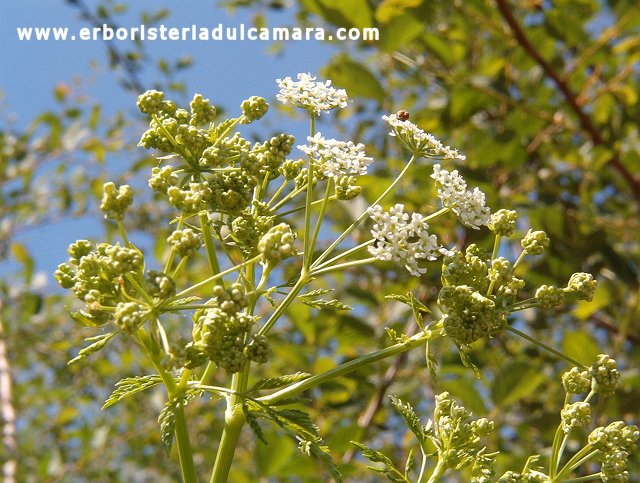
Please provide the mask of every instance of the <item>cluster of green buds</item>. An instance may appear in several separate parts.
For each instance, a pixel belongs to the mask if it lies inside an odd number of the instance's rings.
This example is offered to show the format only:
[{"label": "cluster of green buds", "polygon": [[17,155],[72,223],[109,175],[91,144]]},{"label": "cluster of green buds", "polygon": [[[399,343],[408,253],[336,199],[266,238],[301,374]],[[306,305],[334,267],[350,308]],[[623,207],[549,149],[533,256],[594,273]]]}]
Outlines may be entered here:
[{"label": "cluster of green buds", "polygon": [[[94,249],[93,244],[87,240],[79,240],[69,246],[68,252],[70,256],[68,262],[59,265],[55,273],[55,278],[62,287],[71,290],[77,298],[86,304],[80,316],[93,325],[103,324],[115,317],[114,312],[117,305],[121,302],[127,301],[126,293],[135,293],[136,290],[129,277],[136,278],[141,277],[144,265],[143,256],[137,249],[104,243],[97,244]],[[127,323],[121,326],[131,328],[133,324]],[[124,316],[124,306],[118,314]]]},{"label": "cluster of green buds", "polygon": [[273,227],[259,240],[258,247],[258,252],[263,255],[263,263],[267,266],[274,266],[284,259],[294,255],[295,251],[293,246],[296,236],[288,224],[283,222]]},{"label": "cluster of green buds", "polygon": [[[593,458],[601,464],[599,476],[603,482],[629,482],[629,475],[626,469],[626,462],[630,454],[635,450],[640,433],[635,425],[627,425],[622,421],[617,421],[605,427],[597,427],[588,435],[588,443],[561,469],[557,471],[566,443],[572,431],[577,428],[585,429],[592,424],[592,409],[590,401],[596,394],[607,397],[612,394],[619,384],[620,376],[616,361],[606,354],[600,354],[589,368],[573,368],[563,374],[562,383],[566,393],[565,405],[561,411],[561,423],[558,429],[552,450],[550,474],[559,480],[561,476],[566,476],[579,465]],[[585,397],[572,402],[573,397],[586,393]]]},{"label": "cluster of green buds", "polygon": [[436,396],[433,422],[427,432],[429,438],[437,449],[439,461],[447,468],[459,469],[469,465],[476,460],[479,453],[483,450],[482,439],[490,434],[494,429],[494,423],[486,418],[472,419],[472,413],[455,401],[447,391]]},{"label": "cluster of green buds", "polygon": [[251,331],[256,324],[258,318],[245,311],[250,301],[241,283],[234,283],[228,289],[221,285],[215,286],[213,290],[214,295],[206,309],[198,311],[194,317],[193,341],[189,342],[185,349],[186,367],[192,369],[210,361],[225,369],[229,373],[240,372],[248,360],[262,364],[268,360],[270,353],[268,341],[264,336],[251,336]]},{"label": "cluster of green buds", "polygon": [[133,189],[128,185],[123,185],[118,188],[113,182],[108,182],[104,184],[103,191],[103,197],[101,203],[100,208],[105,214],[105,218],[119,221],[123,219],[127,209],[133,202]]},{"label": "cluster of green buds", "polygon": [[281,169],[292,149],[295,138],[285,134],[275,136],[262,143],[252,143],[233,131],[236,125],[253,122],[266,114],[269,106],[263,98],[253,97],[243,102],[241,106],[243,114],[239,118],[234,118],[215,124],[216,110],[202,95],[196,94],[190,104],[190,110],[179,108],[173,101],[165,100],[163,92],[149,91],[139,97],[138,106],[142,112],[151,116],[150,127],[142,136],[140,145],[174,155],[183,162],[175,166],[154,167],[149,183],[154,190],[164,194],[175,208],[188,215],[197,213],[203,210],[238,216],[250,209],[254,187],[281,175]]},{"label": "cluster of green buds", "polygon": [[515,269],[526,255],[541,255],[549,245],[549,239],[543,231],[529,230],[521,240],[522,252],[514,263],[497,255],[501,238],[511,236],[515,233],[517,222],[517,213],[512,210],[499,210],[491,215],[488,226],[495,234],[494,252],[490,255],[474,244],[468,246],[464,252],[457,249],[449,250],[443,258],[442,285],[438,298],[438,302],[443,314],[440,322],[446,333],[459,345],[467,345],[483,337],[491,337],[507,327],[507,316],[513,312],[534,306],[549,308],[578,300],[592,300],[596,286],[593,276],[587,273],[576,273],[572,275],[566,287],[562,288],[546,285],[540,286],[535,292],[535,297],[518,301],[518,292],[525,287],[525,282],[515,275]]}]

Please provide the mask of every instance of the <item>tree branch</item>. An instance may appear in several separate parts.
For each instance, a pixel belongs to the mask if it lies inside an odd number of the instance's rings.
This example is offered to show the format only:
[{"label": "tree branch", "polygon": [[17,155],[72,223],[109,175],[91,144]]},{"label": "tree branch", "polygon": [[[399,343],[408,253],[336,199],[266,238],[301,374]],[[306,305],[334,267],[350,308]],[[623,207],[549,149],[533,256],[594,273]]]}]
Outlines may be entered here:
[{"label": "tree branch", "polygon": [[[9,364],[4,331],[4,323],[0,318],[0,421],[2,428],[2,442],[5,448],[6,459],[2,464],[2,481],[5,483],[14,483],[18,480],[16,478],[17,462],[16,457],[17,453],[16,432],[16,414],[12,399],[10,363]],[[0,301],[0,311],[2,308],[2,301]]]},{"label": "tree branch", "polygon": [[[525,51],[542,69],[547,77],[553,81],[562,94],[572,110],[578,118],[581,126],[588,134],[594,145],[606,145],[604,138],[582,107],[578,101],[576,96],[568,85],[541,55],[527,37],[508,6],[506,0],[495,0],[501,14],[511,29],[518,43]],[[633,175],[622,163],[617,152],[615,152],[609,162],[613,167],[626,181],[633,192],[636,199],[640,199],[640,180]]]}]

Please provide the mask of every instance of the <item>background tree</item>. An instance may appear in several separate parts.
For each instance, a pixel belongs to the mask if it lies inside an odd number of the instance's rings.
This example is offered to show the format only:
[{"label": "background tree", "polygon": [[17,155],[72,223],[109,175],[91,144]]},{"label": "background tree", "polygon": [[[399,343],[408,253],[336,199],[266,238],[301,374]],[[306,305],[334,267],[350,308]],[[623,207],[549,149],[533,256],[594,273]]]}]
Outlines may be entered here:
[{"label": "background tree", "polygon": [[[335,27],[379,27],[380,42],[335,44],[336,54],[320,74],[367,103],[365,108],[338,118],[345,135],[365,142],[378,163],[364,190],[370,202],[398,168],[403,156],[388,141],[378,113],[408,109],[412,121],[465,151],[467,162],[456,167],[489,195],[491,207],[514,207],[526,215],[519,229],[545,229],[554,242],[544,261],[527,264],[529,278],[539,284],[566,279],[578,269],[597,274],[600,284],[593,303],[580,305],[570,313],[554,311],[523,316],[518,326],[587,365],[599,351],[611,354],[626,368],[623,392],[603,403],[610,418],[636,418],[640,392],[638,336],[640,145],[637,102],[640,12],[633,1],[528,2],[475,0],[460,2],[329,0],[309,0],[285,7],[296,11],[299,24]],[[160,407],[140,408],[141,398],[101,413],[95,401],[106,397],[117,378],[110,358],[99,358],[84,366],[68,369],[66,365],[85,334],[68,320],[61,294],[41,291],[34,276],[34,255],[14,239],[19,232],[80,215],[93,208],[105,175],[105,156],[125,156],[134,167],[121,178],[136,180],[135,171],[150,168],[148,159],[127,151],[142,130],[128,115],[105,119],[98,105],[85,105],[76,97],[77,86],[56,88],[60,109],[42,114],[23,130],[5,122],[0,137],[0,244],[3,256],[12,260],[0,283],[1,343],[5,342],[5,364],[0,364],[0,375],[13,378],[13,401],[2,400],[16,409],[15,439],[9,414],[3,411],[3,461],[16,461],[21,474],[38,482],[73,478],[88,481],[173,480],[177,469],[161,457],[160,435],[153,417]],[[373,371],[341,378],[314,395],[313,415],[346,476],[362,481],[369,477],[348,441],[358,438],[403,458],[396,418],[388,408],[386,395],[392,393],[430,409],[433,391],[448,390],[478,416],[485,415],[514,430],[494,434],[493,446],[505,452],[498,464],[504,468],[521,467],[528,454],[539,451],[552,439],[562,398],[561,387],[549,374],[559,374],[564,364],[538,348],[506,334],[487,342],[477,342],[471,357],[484,376],[479,379],[461,365],[455,348],[444,345],[432,348],[440,364],[436,383],[425,368],[424,354],[409,354]],[[384,326],[416,331],[407,308],[384,298],[385,293],[413,291],[427,306],[435,302],[435,270],[416,283],[390,266],[351,271],[343,298],[359,308],[350,315],[295,306],[289,312],[289,321],[305,335],[302,341],[283,332],[267,376],[294,367],[314,373],[365,350],[387,344]],[[255,442],[247,433],[231,481],[255,481],[258,474],[271,474],[283,479],[295,475],[306,481],[322,480],[313,464],[297,453],[294,442],[275,436],[277,428],[267,428],[268,447]],[[189,60],[151,59],[139,43],[120,50],[105,44],[104,56],[121,76],[121,87],[136,95],[142,87],[185,88],[174,81]],[[69,15],[80,15],[88,25],[117,23],[124,4],[103,1],[97,8],[69,0]],[[188,408],[204,421],[193,436],[205,450],[196,460],[207,463],[216,448],[206,446],[221,424],[202,415],[214,413],[204,404]],[[410,210],[434,205],[436,199],[418,178],[399,195]],[[241,1],[228,6],[252,9],[256,23],[268,22],[283,4]],[[150,199],[135,219],[150,241],[158,237],[153,220],[160,215]],[[116,356],[124,371],[141,372],[140,363],[124,344]],[[336,228],[350,222],[353,212],[331,212]],[[489,248],[491,241],[469,229],[465,239]],[[148,13],[148,23],[162,21],[171,11]]]}]

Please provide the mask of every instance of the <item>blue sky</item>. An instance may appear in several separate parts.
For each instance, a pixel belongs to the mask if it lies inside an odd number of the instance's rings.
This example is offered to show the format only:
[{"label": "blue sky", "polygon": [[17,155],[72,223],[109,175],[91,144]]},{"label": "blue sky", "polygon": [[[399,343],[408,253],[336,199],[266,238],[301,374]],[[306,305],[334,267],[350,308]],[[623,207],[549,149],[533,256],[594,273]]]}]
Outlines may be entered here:
[{"label": "blue sky", "polygon": [[[123,90],[118,83],[118,74],[107,68],[106,48],[102,42],[19,41],[16,27],[68,27],[74,34],[88,25],[80,19],[78,11],[63,0],[22,0],[18,2],[3,2],[0,8],[0,57],[2,61],[0,72],[0,90],[3,94],[2,119],[10,119],[19,127],[25,127],[36,115],[55,106],[53,91],[58,82],[70,84],[79,78],[84,92],[91,101],[102,104],[105,116],[122,110],[130,116],[139,115],[135,107],[135,94]],[[163,58],[175,60],[187,54],[193,58],[194,65],[180,74],[179,80],[185,81],[187,93],[200,92],[211,100],[232,110],[244,99],[252,95],[274,97],[276,90],[275,79],[300,72],[316,73],[335,51],[332,46],[315,41],[288,43],[279,55],[269,55],[270,43],[259,41],[229,42],[156,41],[145,43],[145,48],[153,59]],[[162,21],[166,26],[205,26],[251,24],[251,13],[239,11],[232,15],[209,0],[173,1],[152,1],[127,2],[131,9],[117,18],[120,27],[132,27],[140,25],[140,11],[147,10],[153,12],[165,7],[171,11],[170,16]],[[92,220],[82,219],[28,231],[17,240],[27,245],[36,256],[37,269],[50,274],[64,257],[67,245],[77,238],[100,236],[99,224]],[[295,25],[292,11],[286,10],[279,13],[269,12],[269,26]],[[149,69],[140,77],[146,88],[152,86],[157,70]],[[301,124],[283,128],[300,138],[308,127]],[[16,266],[4,263],[0,270],[11,272]],[[100,2],[87,0],[87,5],[94,7]],[[108,160],[108,169],[117,170],[115,160],[110,169]],[[275,117],[278,121],[286,122],[282,117]]]}]

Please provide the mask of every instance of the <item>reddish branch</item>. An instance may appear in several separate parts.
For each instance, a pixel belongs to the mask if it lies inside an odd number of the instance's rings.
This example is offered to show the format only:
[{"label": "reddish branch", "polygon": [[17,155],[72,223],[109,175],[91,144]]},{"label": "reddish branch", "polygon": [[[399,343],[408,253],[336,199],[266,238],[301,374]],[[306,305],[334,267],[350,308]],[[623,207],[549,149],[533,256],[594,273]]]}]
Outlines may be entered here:
[{"label": "reddish branch", "polygon": [[[506,0],[496,0],[497,5],[503,17],[511,29],[518,43],[526,52],[543,70],[546,76],[552,80],[563,95],[571,108],[578,118],[581,126],[588,133],[594,145],[606,145],[605,140],[591,119],[584,110],[569,86],[540,54],[527,37],[508,6]],[[617,152],[612,157],[609,162],[618,173],[624,178],[632,190],[636,199],[640,199],[640,180],[633,175],[622,163]]]}]

